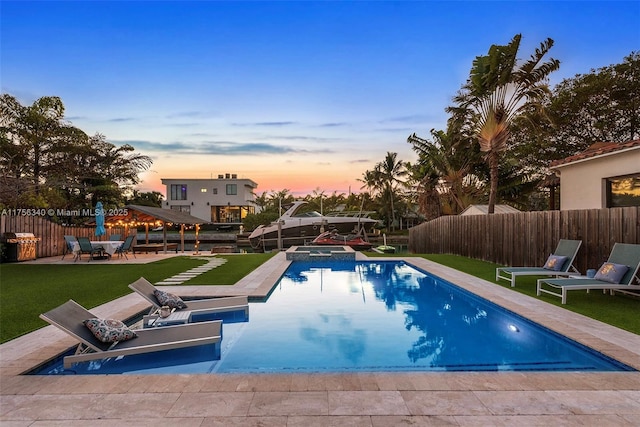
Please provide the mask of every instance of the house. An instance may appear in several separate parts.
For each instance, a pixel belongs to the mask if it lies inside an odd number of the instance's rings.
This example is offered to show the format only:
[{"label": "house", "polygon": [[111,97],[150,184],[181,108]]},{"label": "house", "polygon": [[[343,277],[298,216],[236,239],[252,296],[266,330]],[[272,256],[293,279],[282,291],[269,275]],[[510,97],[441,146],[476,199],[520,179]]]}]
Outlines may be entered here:
[{"label": "house", "polygon": [[640,206],[640,139],[622,143],[609,142],[594,144],[584,151],[575,155],[551,163],[549,168],[560,177],[560,210],[595,209],[630,206]]},{"label": "house", "polygon": [[[459,215],[463,216],[470,215],[488,215],[488,205],[470,205],[462,211]],[[494,206],[494,214],[520,213],[521,211],[508,205],[500,204]]]},{"label": "house", "polygon": [[166,200],[162,207],[166,209],[172,209],[187,213],[208,222],[233,226],[239,226],[247,214],[255,213],[255,196],[254,191],[258,185],[250,179],[238,178],[236,174],[219,174],[217,179],[161,179],[162,183],[166,186]]}]

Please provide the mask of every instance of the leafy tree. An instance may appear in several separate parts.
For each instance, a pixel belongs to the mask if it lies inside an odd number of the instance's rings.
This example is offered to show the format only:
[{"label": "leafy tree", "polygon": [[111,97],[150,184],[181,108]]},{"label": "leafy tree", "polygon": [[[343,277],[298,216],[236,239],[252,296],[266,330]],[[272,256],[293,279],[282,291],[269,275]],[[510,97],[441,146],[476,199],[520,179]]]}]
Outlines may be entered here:
[{"label": "leafy tree", "polygon": [[136,190],[132,190],[132,195],[126,202],[126,204],[131,204],[136,205],[157,207],[161,207],[164,197],[162,193],[156,191],[148,192],[140,192]]},{"label": "leafy tree", "polygon": [[257,207],[258,207],[258,211],[262,211],[266,209],[269,203],[269,198],[268,194],[265,190],[261,195],[258,196],[254,194],[255,198],[254,202]]},{"label": "leafy tree", "polygon": [[408,174],[405,166],[405,162],[397,159],[397,153],[387,152],[383,161],[378,163],[372,171],[365,171],[361,180],[364,183],[363,188],[367,188],[373,191],[376,195],[382,207],[383,214],[382,216],[386,219],[388,232],[395,228],[396,220],[396,211],[395,207],[396,201],[399,197],[399,192],[400,188],[406,188],[406,183],[401,179]]},{"label": "leafy tree", "polygon": [[117,147],[100,134],[89,137],[81,130],[68,124],[64,119],[64,106],[59,97],[44,97],[37,100],[30,106],[22,106],[12,95],[4,94],[0,98],[0,163],[2,167],[2,189],[0,202],[10,206],[57,207],[74,208],[94,206],[99,198],[105,206],[118,206],[123,203],[125,193],[132,191],[134,185],[140,182],[138,174],[149,167],[153,161],[148,157],[134,152],[134,148],[127,144]]},{"label": "leafy tree", "polygon": [[483,199],[484,186],[476,172],[481,161],[479,151],[472,146],[468,145],[468,141],[464,138],[450,126],[448,132],[431,130],[431,140],[418,137],[414,132],[407,140],[418,155],[418,161],[413,170],[415,177],[419,182],[422,212],[429,218],[434,218],[443,214],[457,214],[473,203],[477,203]]},{"label": "leafy tree", "polygon": [[551,161],[565,158],[583,151],[596,142],[609,141],[622,142],[638,138],[639,134],[638,124],[640,120],[640,53],[633,53],[625,58],[623,63],[609,66],[564,80],[553,88],[552,92],[542,101],[546,115],[534,110],[515,119],[511,128],[511,141],[507,156],[518,159],[520,167],[531,179],[542,180],[549,174],[548,166]]},{"label": "leafy tree", "polygon": [[623,142],[633,140],[640,136],[640,52],[631,53],[622,63],[602,68],[583,75],[578,74],[573,78],[564,80],[554,88],[553,95],[548,109],[555,124],[552,134],[554,145],[560,147],[561,156],[574,154],[597,142]]},{"label": "leafy tree", "polygon": [[454,99],[456,106],[449,110],[455,114],[465,116],[479,143],[481,151],[485,153],[490,173],[489,214],[493,213],[497,197],[500,159],[508,147],[511,123],[519,115],[542,107],[541,101],[548,92],[547,81],[548,75],[559,68],[560,62],[554,59],[542,63],[544,57],[553,45],[553,40],[549,38],[545,40],[530,58],[521,65],[517,65],[517,56],[522,36],[518,34],[506,45],[491,45],[487,55],[475,57],[469,79]]},{"label": "leafy tree", "polygon": [[57,154],[69,144],[82,144],[88,137],[80,130],[71,126],[64,121],[64,105],[59,97],[41,97],[30,106],[22,106],[15,97],[4,93],[0,98],[0,128],[2,148],[0,155],[0,161],[5,169],[4,174],[18,180],[30,182],[29,191],[33,192],[37,199],[41,192],[41,188],[46,182],[46,176],[49,169],[59,167],[57,161]]}]

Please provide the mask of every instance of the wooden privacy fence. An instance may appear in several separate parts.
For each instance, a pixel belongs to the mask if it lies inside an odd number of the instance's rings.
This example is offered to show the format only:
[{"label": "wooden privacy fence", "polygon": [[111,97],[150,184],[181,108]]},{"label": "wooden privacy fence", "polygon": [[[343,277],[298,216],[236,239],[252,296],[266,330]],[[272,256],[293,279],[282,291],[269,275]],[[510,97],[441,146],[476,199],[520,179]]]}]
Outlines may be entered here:
[{"label": "wooden privacy fence", "polygon": [[65,247],[64,235],[73,235],[77,237],[87,237],[92,240],[108,240],[112,234],[119,234],[124,238],[124,228],[106,228],[107,235],[97,238],[95,235],[95,227],[77,226],[63,226],[50,221],[44,217],[40,216],[18,216],[2,215],[0,218],[0,235],[7,232],[20,233],[32,233],[41,240],[37,245],[37,249],[36,253],[38,258],[56,256],[60,256],[64,253]]},{"label": "wooden privacy fence", "polygon": [[575,265],[584,274],[587,268],[598,268],[608,257],[615,242],[640,244],[640,207],[629,207],[591,210],[550,211],[527,212],[512,214],[476,215],[464,216],[443,216],[409,229],[409,250],[414,253],[437,253],[454,254],[511,266],[541,266],[555,249],[559,239],[582,240],[582,245],[577,255]]}]

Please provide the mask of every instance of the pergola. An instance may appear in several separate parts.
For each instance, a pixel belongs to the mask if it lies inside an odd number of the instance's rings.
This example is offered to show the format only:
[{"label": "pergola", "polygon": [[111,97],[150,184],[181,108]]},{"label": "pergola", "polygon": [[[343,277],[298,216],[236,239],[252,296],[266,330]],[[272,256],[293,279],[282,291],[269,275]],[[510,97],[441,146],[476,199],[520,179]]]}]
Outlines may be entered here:
[{"label": "pergola", "polygon": [[180,233],[181,249],[184,253],[184,224],[195,224],[196,238],[196,246],[198,241],[198,236],[200,224],[207,222],[199,218],[179,211],[157,207],[144,206],[140,205],[128,205],[120,210],[113,210],[114,215],[109,215],[111,212],[106,208],[105,224],[108,226],[119,226],[125,228],[125,234],[128,235],[130,227],[137,227],[141,225],[145,225],[145,240],[148,245],[149,241],[149,225],[158,226],[163,225],[163,243],[165,254],[167,250],[167,230],[166,226],[168,223],[175,224],[180,224]]}]

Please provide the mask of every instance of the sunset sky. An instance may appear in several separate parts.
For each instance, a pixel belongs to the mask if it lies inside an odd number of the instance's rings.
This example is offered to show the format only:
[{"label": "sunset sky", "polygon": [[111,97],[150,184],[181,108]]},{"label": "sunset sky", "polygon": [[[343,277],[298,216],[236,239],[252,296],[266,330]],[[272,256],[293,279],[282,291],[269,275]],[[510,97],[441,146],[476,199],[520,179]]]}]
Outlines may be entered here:
[{"label": "sunset sky", "polygon": [[556,40],[550,56],[561,60],[561,69],[552,75],[551,85],[589,70],[622,62],[624,57],[640,49],[640,1],[405,1],[383,2],[349,1],[246,2],[96,1],[55,2],[1,1],[0,88],[28,106],[41,96],[59,96],[66,107],[66,119],[90,135],[101,133],[115,145],[127,143],[154,160],[153,168],[142,175],[141,191],[164,191],[160,178],[208,178],[231,172],[259,183],[258,192],[287,189],[300,196],[317,189],[326,193],[360,192],[362,173],[384,159],[386,151],[397,152],[399,159],[413,162],[417,159],[406,139],[413,132],[428,138],[430,128],[445,129],[447,116],[444,110],[467,78],[474,57],[486,54],[491,44],[507,44],[517,32],[523,35],[520,56],[525,60],[546,37]]}]

